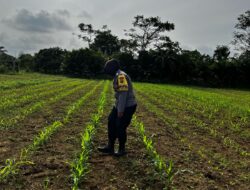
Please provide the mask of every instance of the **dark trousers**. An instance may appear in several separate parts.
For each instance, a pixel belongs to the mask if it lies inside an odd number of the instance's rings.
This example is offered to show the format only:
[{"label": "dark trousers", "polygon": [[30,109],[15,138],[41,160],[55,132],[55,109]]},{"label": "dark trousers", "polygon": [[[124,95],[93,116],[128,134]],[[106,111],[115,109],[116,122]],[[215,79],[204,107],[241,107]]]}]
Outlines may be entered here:
[{"label": "dark trousers", "polygon": [[123,116],[120,118],[118,118],[118,115],[117,110],[114,106],[109,116],[108,121],[108,133],[109,143],[110,145],[114,145],[116,138],[118,138],[120,148],[125,148],[125,144],[127,139],[127,134],[126,130],[130,123],[133,115],[135,113],[137,105],[136,105],[129,107],[125,108]]}]

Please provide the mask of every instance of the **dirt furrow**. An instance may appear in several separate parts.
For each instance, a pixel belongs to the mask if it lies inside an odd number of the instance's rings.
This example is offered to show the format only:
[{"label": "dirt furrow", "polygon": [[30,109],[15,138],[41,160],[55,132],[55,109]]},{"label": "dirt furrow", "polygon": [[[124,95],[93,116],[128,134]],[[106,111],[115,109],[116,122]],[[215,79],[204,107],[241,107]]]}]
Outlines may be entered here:
[{"label": "dirt furrow", "polygon": [[19,156],[21,149],[26,146],[32,142],[34,136],[44,127],[53,123],[54,121],[62,119],[65,114],[66,108],[75,100],[79,98],[84,94],[88,92],[89,89],[91,89],[92,85],[87,86],[73,94],[62,99],[54,104],[45,107],[38,112],[32,114],[21,122],[20,121],[19,126],[5,130],[1,131],[0,138],[0,152],[1,150],[0,159],[1,166],[7,158]]},{"label": "dirt furrow", "polygon": [[105,114],[102,120],[102,126],[98,130],[94,140],[94,149],[90,161],[90,165],[91,169],[89,173],[84,181],[81,185],[81,189],[93,189],[97,190],[110,189],[124,190],[133,189],[163,189],[164,185],[154,171],[152,163],[148,160],[144,146],[140,141],[136,132],[135,129],[130,126],[128,128],[128,136],[127,149],[128,153],[126,156],[119,158],[112,156],[107,156],[102,154],[97,151],[97,147],[102,144],[107,144],[107,118],[110,110],[111,110],[113,102],[110,100],[113,93],[109,94],[107,99],[109,99],[107,108],[105,110]]},{"label": "dirt furrow", "polygon": [[[173,159],[175,169],[178,171],[177,175],[174,181],[174,186],[178,189],[185,189],[189,188],[200,189],[236,189],[240,187],[243,189],[247,187],[246,181],[239,178],[238,174],[242,172],[242,168],[240,169],[234,168],[227,166],[224,168],[217,168],[221,165],[219,163],[215,162],[214,158],[208,159],[206,157],[202,157],[202,153],[198,152],[201,150],[198,148],[202,147],[214,150],[213,148],[217,148],[215,143],[209,144],[213,141],[202,141],[203,136],[196,138],[195,134],[193,134],[192,130],[181,135],[187,139],[193,144],[191,148],[189,143],[183,142],[174,133],[172,127],[163,122],[158,116],[152,113],[142,105],[138,107],[139,109],[140,120],[144,122],[146,130],[149,136],[151,135],[156,146],[158,153],[168,159]],[[231,153],[226,150],[222,151],[218,153],[226,156]],[[247,172],[248,168],[244,168],[245,172]],[[221,145],[217,145],[221,147]]]},{"label": "dirt furrow", "polygon": [[[36,152],[34,154],[31,159],[35,164],[23,167],[21,172],[19,176],[15,179],[15,184],[23,189],[27,189],[38,190],[43,189],[47,186],[47,189],[56,190],[71,189],[72,182],[70,176],[70,161],[75,158],[75,155],[79,152],[81,143],[80,142],[81,137],[80,134],[84,131],[84,127],[89,120],[90,122],[90,117],[93,112],[93,107],[96,107],[97,101],[96,96],[91,96],[76,114],[71,118],[69,123],[61,128],[49,141],[46,145],[42,147]],[[98,88],[95,94],[100,94],[102,89],[103,88]],[[5,187],[9,189],[9,186]]]}]

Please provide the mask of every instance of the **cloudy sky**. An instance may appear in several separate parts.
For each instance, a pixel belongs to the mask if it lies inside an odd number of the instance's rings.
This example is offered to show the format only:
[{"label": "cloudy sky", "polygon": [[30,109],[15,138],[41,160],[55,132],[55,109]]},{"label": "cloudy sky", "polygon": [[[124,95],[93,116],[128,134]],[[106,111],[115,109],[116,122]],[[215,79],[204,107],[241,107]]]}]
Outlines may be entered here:
[{"label": "cloudy sky", "polygon": [[175,23],[175,30],[170,32],[169,35],[173,40],[180,42],[182,48],[189,49],[197,49],[201,52],[211,54],[217,45],[229,45],[233,37],[234,26],[237,21],[238,16],[246,11],[250,8],[250,0],[122,0],[31,0],[0,0],[0,46],[4,46],[10,54],[17,56],[21,53],[33,53],[38,51],[39,49],[57,46],[71,50],[86,46],[87,45],[71,33],[79,33],[77,25],[82,22],[91,24],[97,29],[103,25],[107,24],[114,34],[124,39],[124,29],[131,29],[131,24],[134,16],[141,14],[145,16],[159,16],[163,20]]}]

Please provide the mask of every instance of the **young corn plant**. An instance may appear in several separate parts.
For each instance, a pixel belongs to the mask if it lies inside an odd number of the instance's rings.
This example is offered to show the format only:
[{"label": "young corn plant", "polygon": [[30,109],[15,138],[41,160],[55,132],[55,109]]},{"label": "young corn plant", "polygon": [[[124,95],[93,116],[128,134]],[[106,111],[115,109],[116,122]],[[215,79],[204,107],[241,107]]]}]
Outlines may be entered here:
[{"label": "young corn plant", "polygon": [[7,166],[1,167],[0,168],[0,182],[3,182],[7,180],[10,176],[14,176],[15,175],[19,172],[19,168],[24,165],[32,165],[35,163],[28,161],[17,161],[14,159],[8,159],[5,161],[5,165]]},{"label": "young corn plant", "polygon": [[67,123],[69,122],[69,118],[75,113],[79,110],[79,109],[91,95],[93,95],[96,90],[101,84],[100,82],[99,84],[95,86],[92,90],[87,93],[81,98],[75,102],[75,103],[68,107],[68,110],[66,115],[63,119],[62,121],[55,121],[53,124],[46,127],[34,138],[33,143],[26,148],[25,148],[21,150],[20,159],[18,160],[9,160],[11,159],[6,160],[5,166],[2,167],[0,171],[0,182],[1,182],[8,179],[7,178],[13,174],[13,175],[18,173],[20,166],[21,166],[33,163],[29,161],[28,160],[32,153],[48,141],[48,140],[58,129],[62,127]]},{"label": "young corn plant", "polygon": [[71,169],[71,176],[73,180],[73,184],[72,189],[74,190],[78,190],[79,184],[89,171],[89,165],[88,161],[92,150],[92,147],[91,147],[93,139],[97,129],[100,125],[100,120],[103,114],[104,107],[106,102],[106,95],[108,88],[108,81],[107,81],[104,87],[103,91],[99,100],[98,103],[97,113],[93,114],[91,118],[91,121],[88,123],[84,132],[81,136],[81,151],[77,158],[70,163]]},{"label": "young corn plant", "polygon": [[153,141],[149,138],[146,135],[144,125],[143,123],[138,121],[135,115],[132,120],[132,125],[135,127],[138,132],[140,137],[144,144],[148,154],[152,160],[156,170],[160,175],[162,180],[164,180],[166,185],[166,189],[169,189],[172,183],[175,173],[173,169],[173,163],[171,159],[167,164],[165,161],[157,152],[153,144]]}]

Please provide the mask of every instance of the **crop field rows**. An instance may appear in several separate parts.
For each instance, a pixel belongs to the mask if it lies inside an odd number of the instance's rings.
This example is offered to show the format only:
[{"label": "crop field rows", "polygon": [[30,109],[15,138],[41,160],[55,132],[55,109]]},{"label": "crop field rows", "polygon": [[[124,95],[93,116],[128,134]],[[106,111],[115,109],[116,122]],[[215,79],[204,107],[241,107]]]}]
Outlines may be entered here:
[{"label": "crop field rows", "polygon": [[114,94],[111,81],[69,78],[58,76],[35,74],[22,74],[18,75],[0,75],[0,189],[6,190],[19,189],[49,189],[53,190],[70,189],[196,189],[250,189],[250,91],[189,87],[142,83],[134,83],[138,108],[136,113],[128,129],[127,155],[123,157],[104,156],[97,151],[97,146],[107,143],[107,121],[108,115],[114,103]]}]

